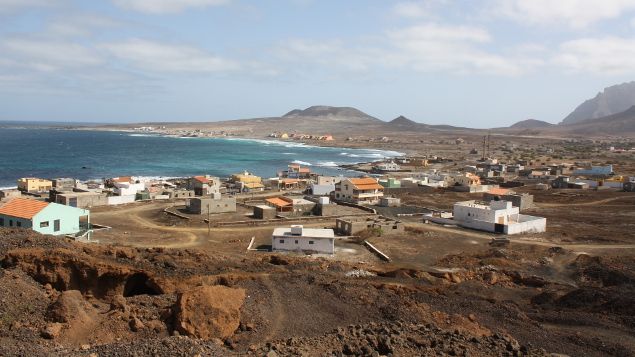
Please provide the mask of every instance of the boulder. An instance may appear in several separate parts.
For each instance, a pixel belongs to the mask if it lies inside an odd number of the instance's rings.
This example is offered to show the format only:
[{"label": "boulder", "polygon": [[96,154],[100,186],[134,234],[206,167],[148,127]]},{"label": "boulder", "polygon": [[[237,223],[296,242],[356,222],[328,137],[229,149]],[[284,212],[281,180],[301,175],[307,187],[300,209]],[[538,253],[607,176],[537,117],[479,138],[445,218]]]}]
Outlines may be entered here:
[{"label": "boulder", "polygon": [[97,314],[95,308],[84,299],[80,291],[76,290],[69,290],[61,293],[56,301],[50,305],[47,314],[47,318],[51,321],[60,323],[85,322],[92,320],[95,316]]},{"label": "boulder", "polygon": [[199,286],[178,295],[174,308],[174,329],[182,334],[204,339],[212,339],[216,338],[225,339],[231,336],[238,329],[240,322],[240,310],[245,298],[245,290],[217,285],[218,286]]}]

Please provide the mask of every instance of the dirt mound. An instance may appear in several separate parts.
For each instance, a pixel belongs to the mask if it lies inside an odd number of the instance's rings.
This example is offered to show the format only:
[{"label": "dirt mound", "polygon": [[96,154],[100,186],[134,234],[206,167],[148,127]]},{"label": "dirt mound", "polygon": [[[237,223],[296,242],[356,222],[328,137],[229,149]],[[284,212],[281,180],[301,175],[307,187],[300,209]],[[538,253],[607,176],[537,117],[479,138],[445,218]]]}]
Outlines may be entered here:
[{"label": "dirt mound", "polygon": [[225,287],[226,286],[200,286],[179,294],[174,309],[174,329],[183,334],[204,339],[218,338],[223,339],[230,337],[238,329],[240,322],[240,310],[245,298],[245,290]]},{"label": "dirt mound", "polygon": [[447,331],[439,328],[433,324],[416,324],[399,321],[394,323],[373,323],[361,325],[351,325],[347,327],[338,329],[328,334],[310,338],[290,338],[286,340],[272,342],[251,352],[252,355],[274,355],[278,356],[297,355],[317,355],[340,356],[345,355],[366,356],[393,355],[397,356],[434,355],[465,356],[503,355],[516,356],[549,356],[544,350],[536,349],[522,345],[510,337],[498,334],[487,337],[477,337],[457,331]]},{"label": "dirt mound", "polygon": [[575,271],[576,279],[580,282],[586,285],[607,286],[612,286],[633,285],[635,282],[635,274],[629,270],[620,262],[611,262],[596,256],[593,257],[585,254],[580,254],[572,264],[572,267]]}]

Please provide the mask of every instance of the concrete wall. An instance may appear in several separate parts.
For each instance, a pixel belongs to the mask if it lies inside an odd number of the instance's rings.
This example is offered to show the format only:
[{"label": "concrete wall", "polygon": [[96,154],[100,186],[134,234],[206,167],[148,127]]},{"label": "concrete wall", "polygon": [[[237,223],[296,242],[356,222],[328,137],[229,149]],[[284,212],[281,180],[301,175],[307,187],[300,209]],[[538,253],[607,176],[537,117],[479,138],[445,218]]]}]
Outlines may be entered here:
[{"label": "concrete wall", "polygon": [[370,228],[382,230],[382,234],[391,234],[404,232],[404,226],[402,222],[383,218],[370,219],[366,218],[354,218],[350,218],[336,219],[336,230],[339,234],[346,235],[354,235]]},{"label": "concrete wall", "polygon": [[208,214],[208,207],[209,209],[209,214],[227,213],[232,212],[236,212],[236,199],[232,197],[228,197],[226,198],[215,199],[211,198],[192,198],[188,200],[187,208],[189,212],[196,214]]},{"label": "concrete wall", "polygon": [[253,211],[254,218],[259,219],[275,219],[277,214],[277,213],[276,209],[271,207],[265,206],[264,207],[260,206],[254,206]]},{"label": "concrete wall", "polygon": [[324,184],[320,185],[316,184],[312,184],[311,186],[311,190],[313,195],[322,195],[327,196],[331,194],[331,193],[335,191],[335,185],[333,184]]},{"label": "concrete wall", "polygon": [[56,203],[74,207],[83,208],[93,207],[105,205],[108,205],[108,195],[100,193],[90,194],[74,194],[70,193],[68,194],[60,194],[56,195]]},{"label": "concrete wall", "polygon": [[272,236],[272,251],[314,251],[325,254],[334,254],[334,238],[312,238],[297,236],[298,237],[290,236]]},{"label": "concrete wall", "polygon": [[108,199],[108,205],[114,205],[125,204],[135,202],[135,199],[136,195],[127,195],[125,196],[109,196]]},{"label": "concrete wall", "polygon": [[519,215],[519,222],[509,225],[505,226],[505,233],[508,234],[535,233],[541,233],[546,231],[546,218],[532,216],[526,215]]}]

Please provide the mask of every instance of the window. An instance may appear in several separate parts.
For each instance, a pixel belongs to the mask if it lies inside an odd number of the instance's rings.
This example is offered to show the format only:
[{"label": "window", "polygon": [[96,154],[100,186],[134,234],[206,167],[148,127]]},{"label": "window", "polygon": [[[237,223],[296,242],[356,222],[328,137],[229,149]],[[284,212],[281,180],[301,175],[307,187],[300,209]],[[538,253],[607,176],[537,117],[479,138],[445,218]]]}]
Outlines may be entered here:
[{"label": "window", "polygon": [[45,222],[40,222],[40,228],[45,228],[49,227],[49,221],[43,221]]},{"label": "window", "polygon": [[284,244],[284,239],[280,239],[279,242],[282,244]]},{"label": "window", "polygon": [[13,227],[13,220],[9,220],[9,226],[12,227]]},{"label": "window", "polygon": [[310,246],[311,245],[314,244],[314,241],[309,241]]},{"label": "window", "polygon": [[298,244],[299,241],[297,240],[295,240],[295,244]]},{"label": "window", "polygon": [[22,222],[20,221],[16,221],[16,225],[17,227],[21,227],[22,226]]},{"label": "window", "polygon": [[54,220],[54,232],[56,232],[60,231],[60,220],[58,219],[59,220]]}]

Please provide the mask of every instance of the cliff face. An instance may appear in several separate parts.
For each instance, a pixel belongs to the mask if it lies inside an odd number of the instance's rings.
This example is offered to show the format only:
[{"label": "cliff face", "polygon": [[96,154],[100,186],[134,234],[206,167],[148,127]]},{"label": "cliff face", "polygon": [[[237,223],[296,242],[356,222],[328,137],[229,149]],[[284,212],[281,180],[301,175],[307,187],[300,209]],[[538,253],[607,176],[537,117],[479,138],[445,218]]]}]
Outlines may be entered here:
[{"label": "cliff face", "polygon": [[563,120],[561,124],[572,124],[591,119],[595,119],[619,113],[625,111],[635,104],[635,81],[604,88],[603,92],[598,93],[594,98],[588,100],[581,104]]}]

